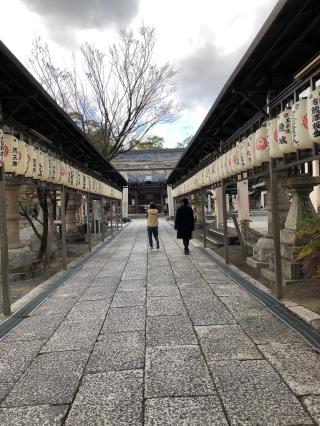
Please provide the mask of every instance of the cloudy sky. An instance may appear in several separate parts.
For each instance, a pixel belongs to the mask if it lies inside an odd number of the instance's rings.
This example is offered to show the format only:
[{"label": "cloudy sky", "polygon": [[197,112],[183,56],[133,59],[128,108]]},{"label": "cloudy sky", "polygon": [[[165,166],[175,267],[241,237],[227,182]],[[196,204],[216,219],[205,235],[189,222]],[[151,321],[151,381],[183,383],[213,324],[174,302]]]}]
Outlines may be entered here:
[{"label": "cloudy sky", "polygon": [[104,48],[115,38],[120,28],[136,28],[142,23],[155,26],[157,37],[156,59],[159,63],[170,61],[182,70],[177,77],[177,100],[182,106],[181,116],[175,123],[157,126],[152,133],[164,137],[167,146],[173,147],[188,136],[195,133],[225,82],[277,2],[277,0],[100,0],[9,0],[2,5],[2,19],[0,27],[0,38],[23,63],[27,63],[33,37],[39,35],[48,42],[57,60],[67,60],[71,52],[76,52],[79,45],[86,41],[93,41],[99,48]]}]

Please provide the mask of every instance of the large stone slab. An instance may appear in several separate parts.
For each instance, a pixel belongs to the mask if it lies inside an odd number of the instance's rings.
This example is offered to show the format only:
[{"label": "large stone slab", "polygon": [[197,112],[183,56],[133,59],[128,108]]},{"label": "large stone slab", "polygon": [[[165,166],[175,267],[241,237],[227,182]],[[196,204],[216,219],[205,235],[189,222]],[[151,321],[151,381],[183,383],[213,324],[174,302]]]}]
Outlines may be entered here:
[{"label": "large stone slab", "polygon": [[178,315],[186,315],[187,313],[184,305],[182,301],[181,297],[148,297],[147,310],[147,316],[157,316]]},{"label": "large stone slab", "polygon": [[193,330],[192,324],[187,316],[178,315],[176,316],[169,316],[147,317],[147,347],[156,346],[163,346],[186,345],[197,344],[197,340]]},{"label": "large stone slab", "polygon": [[147,286],[147,280],[145,279],[143,280],[121,280],[121,281],[118,287],[118,291],[124,292],[125,291],[132,292],[145,290]]},{"label": "large stone slab", "polygon": [[67,316],[66,319],[70,321],[77,321],[94,320],[99,321],[104,319],[107,313],[109,307],[109,303],[103,300],[95,300],[93,301],[80,301],[76,304],[74,306]]},{"label": "large stone slab", "polygon": [[138,266],[135,268],[125,269],[123,273],[122,278],[124,280],[132,280],[136,279],[140,280],[142,279],[146,279],[147,276],[147,272],[146,268],[142,269],[142,268]]},{"label": "large stone slab", "polygon": [[89,354],[69,351],[67,352],[60,352],[48,353],[40,355],[36,358],[4,401],[2,406],[7,407],[11,407],[35,405],[47,405],[67,404],[71,403],[76,392]]},{"label": "large stone slab", "polygon": [[253,298],[250,299],[238,298],[235,296],[230,297],[226,297],[220,298],[223,302],[231,312],[234,317],[238,320],[249,317],[256,317],[267,316],[271,317],[271,315],[267,308]]},{"label": "large stone slab", "polygon": [[43,348],[41,352],[69,351],[74,350],[74,351],[91,350],[96,340],[102,325],[103,319],[98,320],[80,321],[71,321],[67,320],[63,322],[57,330]]},{"label": "large stone slab", "polygon": [[209,366],[214,365],[215,361],[232,360],[261,359],[262,355],[250,338],[246,335],[239,325],[233,325],[221,326],[200,326],[196,327],[196,332],[199,337],[201,346],[208,364]]},{"label": "large stone slab", "polygon": [[92,373],[123,370],[130,370],[139,369],[144,367],[145,349],[145,339],[144,332],[134,331],[136,332],[112,333],[107,333],[101,336],[97,343],[95,345],[87,366],[86,371]]},{"label": "large stone slab", "polygon": [[106,320],[102,329],[102,333],[113,332],[119,332],[134,331],[145,330],[145,306],[135,306],[137,307],[111,308],[110,307]]},{"label": "large stone slab", "polygon": [[141,426],[143,422],[143,374],[141,370],[126,371],[92,374],[86,376],[82,382],[65,424],[68,426],[93,425],[116,425]]},{"label": "large stone slab", "polygon": [[207,283],[215,284],[220,283],[234,283],[234,281],[227,275],[221,271],[214,271],[211,273],[203,273],[202,276]]},{"label": "large stone slab", "polygon": [[214,284],[210,283],[209,286],[218,297],[226,297],[224,296],[230,297],[234,297],[236,296],[240,298],[246,298],[246,296],[251,297],[249,294],[238,285],[233,283],[216,283]]},{"label": "large stone slab", "polygon": [[306,395],[313,394],[320,395],[320,355],[314,350],[304,343],[283,344],[277,343],[259,346],[260,349],[267,359],[279,373],[284,380],[296,395]]},{"label": "large stone slab", "polygon": [[25,319],[16,327],[8,334],[7,339],[14,340],[48,340],[58,327],[61,322],[62,322],[62,318],[60,314],[57,314],[57,316],[33,316]]},{"label": "large stone slab", "polygon": [[173,398],[163,398],[149,399],[146,401],[145,414],[145,426],[167,426],[169,425],[180,426],[194,425],[195,426],[227,426],[228,424],[221,405],[217,396],[205,396],[207,397]]},{"label": "large stone slab", "polygon": [[142,290],[138,290],[133,292],[123,291],[117,291],[113,298],[113,300],[111,306],[112,308],[119,307],[142,306],[140,305],[144,306],[146,302],[146,291],[147,290],[143,289]]},{"label": "large stone slab", "polygon": [[320,424],[320,395],[312,395],[310,396],[304,397],[302,400],[304,405],[307,409],[311,416],[317,424]]},{"label": "large stone slab", "polygon": [[193,287],[194,286],[181,287],[180,289],[182,297],[184,300],[188,300],[188,299],[192,301],[199,300],[205,300],[214,296],[213,291],[206,285],[207,286],[199,287],[201,286]]},{"label": "large stone slab", "polygon": [[231,425],[244,425],[248,426],[265,425],[309,425],[313,424],[311,419],[302,406],[300,402],[296,397],[283,382],[267,361],[261,360],[255,360],[251,361],[234,361],[216,362],[213,371],[217,388]]},{"label": "large stone slab", "polygon": [[212,296],[211,298],[194,300],[189,299],[185,299],[186,306],[193,324],[196,325],[220,325],[233,324],[236,322],[235,320],[225,307],[216,297]]},{"label": "large stone slab", "polygon": [[105,303],[110,303],[115,292],[116,288],[108,287],[104,285],[92,285],[85,291],[79,301],[92,301],[103,300],[107,302]]},{"label": "large stone slab", "polygon": [[11,341],[6,339],[0,342],[0,399],[2,400],[9,392],[15,383],[16,383],[40,350],[44,342],[39,340],[27,341]]},{"label": "large stone slab", "polygon": [[267,315],[269,316],[264,316],[243,318],[239,321],[241,325],[245,331],[252,339],[256,344],[278,343],[303,342],[300,336],[286,325],[275,317],[271,315]]},{"label": "large stone slab", "polygon": [[60,316],[62,318],[68,313],[77,301],[77,298],[68,298],[64,300],[59,299],[51,297],[48,299],[31,312],[30,316],[46,316],[50,317],[54,316],[56,317]]},{"label": "large stone slab", "polygon": [[148,398],[170,396],[195,396],[215,394],[213,383],[198,346],[179,346],[177,347],[162,347],[148,348],[146,358],[145,387],[145,396]]},{"label": "large stone slab", "polygon": [[43,406],[28,407],[8,408],[0,409],[0,422],[1,426],[60,426],[62,423],[66,415],[68,409],[67,405],[54,406],[46,405],[41,405]]},{"label": "large stone slab", "polygon": [[180,294],[177,285],[173,282],[168,285],[168,283],[160,283],[157,285],[152,285],[152,286],[148,284],[147,291],[148,298],[149,297],[180,297]]}]

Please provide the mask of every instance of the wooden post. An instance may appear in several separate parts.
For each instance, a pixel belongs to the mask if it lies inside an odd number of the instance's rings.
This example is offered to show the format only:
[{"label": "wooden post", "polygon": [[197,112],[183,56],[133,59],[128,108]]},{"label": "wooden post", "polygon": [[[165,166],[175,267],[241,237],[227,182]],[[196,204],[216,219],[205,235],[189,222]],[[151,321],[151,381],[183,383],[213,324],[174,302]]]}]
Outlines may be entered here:
[{"label": "wooden post", "polygon": [[86,196],[86,200],[87,218],[87,233],[88,251],[90,252],[92,251],[91,240],[91,236],[90,219],[90,194],[91,193],[87,192]]},{"label": "wooden post", "polygon": [[110,200],[110,221],[111,231],[111,235],[113,235],[113,209],[112,200]]},{"label": "wooden post", "polygon": [[205,212],[205,191],[204,189],[201,193],[201,206],[203,225],[203,244],[206,249],[207,246],[207,230]]},{"label": "wooden post", "polygon": [[66,233],[66,199],[65,188],[66,187],[62,186],[61,193],[60,201],[61,205],[61,228],[62,248],[62,261],[63,269],[66,270],[67,268],[67,254]]},{"label": "wooden post", "polygon": [[101,226],[102,240],[104,243],[105,237],[105,226],[104,209],[104,200],[102,197],[100,201],[101,205]]},{"label": "wooden post", "polygon": [[233,213],[232,218],[234,223],[235,229],[237,233],[241,247],[242,251],[245,256],[247,256],[247,247],[245,243],[239,226],[237,218]]},{"label": "wooden post", "polygon": [[222,200],[223,216],[223,220],[224,240],[224,250],[225,264],[229,264],[230,259],[229,258],[229,246],[228,235],[227,216],[226,196],[226,193],[225,182],[223,179],[222,184]]},{"label": "wooden post", "polygon": [[116,212],[116,228],[118,232],[119,226],[119,217],[118,206],[116,202],[115,206]]},{"label": "wooden post", "polygon": [[3,304],[3,311],[5,315],[11,315],[11,303],[9,283],[9,269],[8,246],[7,223],[6,201],[5,194],[5,179],[4,166],[0,164],[0,235],[1,257],[1,272],[2,282]]},{"label": "wooden post", "polygon": [[275,165],[275,159],[270,159],[270,185],[271,195],[272,217],[272,231],[273,235],[274,255],[275,279],[275,287],[276,295],[278,299],[282,299],[283,297],[282,275],[281,260],[280,232],[279,217],[277,186],[277,173],[274,169]]}]

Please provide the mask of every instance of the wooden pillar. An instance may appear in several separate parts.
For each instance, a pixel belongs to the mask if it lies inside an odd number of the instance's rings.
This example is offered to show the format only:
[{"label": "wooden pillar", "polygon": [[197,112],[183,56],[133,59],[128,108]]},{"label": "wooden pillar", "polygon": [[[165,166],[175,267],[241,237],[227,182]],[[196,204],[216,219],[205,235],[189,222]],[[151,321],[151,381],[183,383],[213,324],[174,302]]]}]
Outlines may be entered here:
[{"label": "wooden pillar", "polygon": [[61,193],[60,201],[61,205],[61,228],[62,248],[62,265],[64,270],[68,269],[67,268],[67,255],[66,234],[66,207],[65,209],[66,203],[66,191],[64,186],[62,186]]},{"label": "wooden pillar", "polygon": [[229,246],[228,235],[227,216],[226,193],[225,181],[222,181],[222,202],[223,218],[223,222],[224,242],[224,251],[225,263],[229,265]]},{"label": "wooden pillar", "polygon": [[207,246],[207,228],[206,224],[205,207],[205,191],[204,189],[201,193],[201,206],[202,212],[203,230],[203,242],[205,249]]},{"label": "wooden pillar", "polygon": [[101,209],[101,228],[102,240],[104,243],[105,237],[105,225],[104,208],[104,200],[102,197],[100,201]]},{"label": "wooden pillar", "polygon": [[111,235],[113,235],[113,207],[112,200],[110,200],[110,223],[111,231]]},{"label": "wooden pillar", "polygon": [[283,299],[282,273],[281,262],[280,232],[279,216],[278,199],[278,194],[277,173],[274,169],[275,165],[275,159],[270,159],[270,182],[271,192],[272,214],[272,227],[273,237],[274,257],[275,279],[275,285],[276,295],[279,299]]},{"label": "wooden pillar", "polygon": [[91,235],[90,216],[90,194],[91,193],[87,192],[86,197],[86,201],[87,219],[87,235],[88,251],[90,252],[92,251],[91,240]]},{"label": "wooden pillar", "polygon": [[237,182],[237,193],[238,215],[238,221],[240,224],[242,220],[249,220],[249,199],[248,184],[248,180],[243,180],[245,181],[241,181]]},{"label": "wooden pillar", "polygon": [[8,248],[7,221],[7,215],[5,191],[5,181],[4,166],[0,164],[0,235],[1,257],[1,274],[2,280],[3,306],[3,310],[5,315],[11,315],[11,303],[9,283],[9,271]]},{"label": "wooden pillar", "polygon": [[224,222],[223,215],[223,206],[226,202],[225,192],[223,196],[223,191],[222,187],[220,187],[216,189],[215,194],[215,209],[216,223],[216,227],[218,228],[223,226],[223,220]]}]

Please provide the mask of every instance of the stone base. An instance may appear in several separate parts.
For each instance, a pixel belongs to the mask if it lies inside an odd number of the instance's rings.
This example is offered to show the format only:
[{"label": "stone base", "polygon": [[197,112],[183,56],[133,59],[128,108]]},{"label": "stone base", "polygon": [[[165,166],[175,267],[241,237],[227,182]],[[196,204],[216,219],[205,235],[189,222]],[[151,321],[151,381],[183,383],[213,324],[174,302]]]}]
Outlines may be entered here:
[{"label": "stone base", "polygon": [[253,254],[254,258],[255,258],[261,262],[268,263],[269,259],[269,257],[274,251],[273,243],[273,239],[269,237],[263,237],[258,240],[258,241],[256,245],[253,249]]},{"label": "stone base", "polygon": [[247,257],[246,260],[247,265],[257,270],[261,269],[261,268],[269,266],[267,262],[263,262],[257,259],[253,256],[251,257]]},{"label": "stone base", "polygon": [[292,245],[292,246],[296,245],[297,239],[296,234],[296,230],[284,229],[280,231],[280,239],[282,244],[288,245]]},{"label": "stone base", "polygon": [[[53,252],[53,253],[59,250],[61,250],[62,246],[61,240],[59,234],[57,233],[56,232],[53,236],[53,240],[51,244],[51,252]],[[38,237],[34,234],[33,234],[30,239],[30,248],[32,252],[38,253],[40,246],[40,241]]]},{"label": "stone base", "polygon": [[[298,279],[293,279],[287,278],[283,276],[282,278],[283,284],[283,285],[287,286],[291,286],[295,285],[304,287],[308,285],[313,285],[315,280],[311,278],[309,279],[302,278]],[[270,270],[271,269],[263,268],[261,270],[261,276],[269,281],[274,283],[275,281],[275,272]]]},{"label": "stone base", "polygon": [[[8,250],[9,262],[9,273],[21,273],[30,271],[32,266],[36,261],[36,259],[31,251],[28,247],[20,247],[20,248]],[[0,263],[0,273],[1,271],[1,261]]]},{"label": "stone base", "polygon": [[301,263],[285,259],[282,258],[281,262],[282,266],[282,274],[285,280],[302,280],[303,278],[303,273],[301,267],[302,267]]},{"label": "stone base", "polygon": [[80,243],[85,242],[85,235],[82,234],[78,232],[76,232],[74,233],[66,234],[66,239],[67,243]]},{"label": "stone base", "polygon": [[274,283],[275,281],[275,272],[265,267],[263,268],[261,268],[261,276],[269,281]]}]

